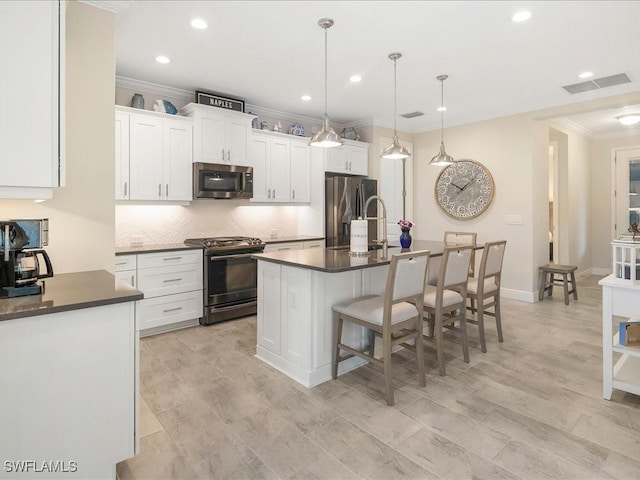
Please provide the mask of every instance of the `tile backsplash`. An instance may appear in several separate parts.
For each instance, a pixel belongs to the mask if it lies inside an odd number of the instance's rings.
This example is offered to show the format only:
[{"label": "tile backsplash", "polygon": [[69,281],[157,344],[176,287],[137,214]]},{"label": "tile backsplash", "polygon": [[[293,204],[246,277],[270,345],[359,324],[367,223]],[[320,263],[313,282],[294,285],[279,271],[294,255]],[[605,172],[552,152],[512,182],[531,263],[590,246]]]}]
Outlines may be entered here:
[{"label": "tile backsplash", "polygon": [[171,205],[116,205],[116,246],[128,246],[132,243],[154,244],[181,243],[187,238],[242,235],[266,238],[274,235],[285,236],[298,234],[298,214],[300,206],[288,206],[253,205],[241,200],[194,200],[189,206]]}]

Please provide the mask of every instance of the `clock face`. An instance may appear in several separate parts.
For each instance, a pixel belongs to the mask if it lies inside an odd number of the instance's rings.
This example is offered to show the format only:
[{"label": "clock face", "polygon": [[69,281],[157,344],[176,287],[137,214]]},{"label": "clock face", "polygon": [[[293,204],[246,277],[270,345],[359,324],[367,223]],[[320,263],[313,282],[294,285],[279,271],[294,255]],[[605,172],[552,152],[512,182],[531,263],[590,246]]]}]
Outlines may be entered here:
[{"label": "clock face", "polygon": [[492,202],[495,188],[492,176],[486,168],[478,162],[470,160],[459,160],[443,169],[438,178],[435,185],[435,195],[437,203],[446,214],[457,219],[464,220],[476,217],[484,212]]}]

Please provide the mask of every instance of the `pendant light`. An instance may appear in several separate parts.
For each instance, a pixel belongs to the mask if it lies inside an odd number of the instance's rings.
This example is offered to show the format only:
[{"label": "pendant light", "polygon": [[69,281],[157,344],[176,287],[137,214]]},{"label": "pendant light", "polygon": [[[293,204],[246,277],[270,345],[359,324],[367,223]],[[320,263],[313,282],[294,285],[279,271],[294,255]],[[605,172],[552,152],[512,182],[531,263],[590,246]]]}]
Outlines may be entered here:
[{"label": "pendant light", "polygon": [[329,148],[336,147],[343,145],[343,141],[335,131],[329,126],[329,119],[327,111],[327,29],[331,27],[334,23],[333,19],[323,18],[318,21],[318,25],[324,30],[325,34],[325,105],[323,123],[322,129],[313,135],[309,142],[309,145],[317,147]]},{"label": "pendant light", "polygon": [[441,113],[441,141],[440,152],[430,160],[429,165],[440,166],[450,165],[454,163],[454,158],[447,154],[445,150],[445,146],[443,140],[443,119],[444,115],[443,88],[444,81],[448,78],[447,74],[436,76],[437,80],[441,82],[441,105],[440,109]]},{"label": "pendant light", "polygon": [[392,144],[384,149],[381,154],[381,158],[390,159],[407,159],[410,155],[409,151],[404,147],[399,144],[396,125],[397,113],[397,85],[396,62],[403,54],[395,52],[388,55],[388,57],[393,61],[394,67],[394,132]]}]

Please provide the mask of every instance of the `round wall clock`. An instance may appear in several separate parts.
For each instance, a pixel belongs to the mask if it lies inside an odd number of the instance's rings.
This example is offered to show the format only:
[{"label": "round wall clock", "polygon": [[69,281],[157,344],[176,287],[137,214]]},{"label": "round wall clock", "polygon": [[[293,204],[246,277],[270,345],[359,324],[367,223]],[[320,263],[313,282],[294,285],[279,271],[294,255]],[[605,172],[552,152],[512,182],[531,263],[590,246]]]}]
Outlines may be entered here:
[{"label": "round wall clock", "polygon": [[437,179],[435,185],[435,195],[438,206],[448,215],[459,220],[465,220],[477,217],[485,211],[492,202],[495,189],[494,181],[489,171],[481,163],[471,160],[459,160],[443,169]]}]

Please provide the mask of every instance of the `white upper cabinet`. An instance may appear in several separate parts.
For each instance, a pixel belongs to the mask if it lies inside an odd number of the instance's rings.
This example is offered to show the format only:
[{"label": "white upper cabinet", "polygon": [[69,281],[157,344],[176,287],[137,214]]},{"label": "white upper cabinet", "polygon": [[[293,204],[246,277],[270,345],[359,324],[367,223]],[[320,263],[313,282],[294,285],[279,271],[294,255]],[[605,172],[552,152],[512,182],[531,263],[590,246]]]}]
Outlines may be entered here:
[{"label": "white upper cabinet", "polygon": [[253,134],[250,145],[250,157],[253,161],[253,184],[254,192],[251,201],[256,202],[288,202],[290,198],[290,164],[291,160],[290,141],[282,136],[274,136],[267,134]]},{"label": "white upper cabinet", "polygon": [[352,141],[345,141],[344,145],[340,147],[330,148],[326,150],[325,165],[325,171],[339,173],[354,175],[368,175],[368,144]]},{"label": "white upper cabinet", "polygon": [[116,107],[116,179],[115,194],[117,200],[135,200],[150,201],[161,200],[190,201],[192,197],[192,120],[187,118],[172,116],[155,112],[147,112],[125,107]]},{"label": "white upper cabinet", "polygon": [[0,118],[0,143],[2,150],[0,161],[0,198],[52,198],[52,188],[64,185],[63,139],[64,125],[64,13],[64,4],[57,1],[36,2],[32,1],[1,1],[0,6],[0,50],[3,66],[0,76],[0,99],[4,114]]},{"label": "white upper cabinet", "polygon": [[118,200],[129,199],[129,153],[130,149],[129,142],[129,115],[121,112],[116,112],[115,117],[115,138],[116,142],[115,149],[115,198]]},{"label": "white upper cabinet", "polygon": [[307,139],[302,140],[295,140],[291,139],[291,166],[290,170],[291,186],[291,201],[298,203],[307,203],[311,201],[311,162],[310,147]]},{"label": "white upper cabinet", "polygon": [[252,164],[249,158],[249,140],[251,136],[251,122],[254,117],[251,115],[210,106],[191,103],[181,109],[182,113],[194,119],[193,154],[193,161],[197,162],[251,166]]},{"label": "white upper cabinet", "polygon": [[311,186],[310,149],[306,140],[297,139],[285,134],[262,132],[254,132],[250,144],[250,157],[252,161],[254,177],[254,191],[251,202],[309,203]]}]

